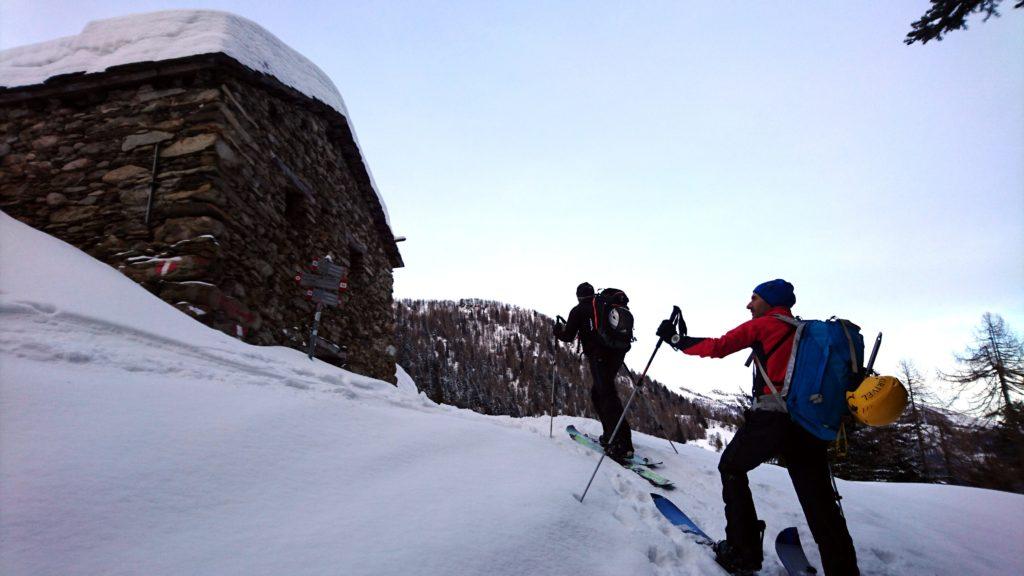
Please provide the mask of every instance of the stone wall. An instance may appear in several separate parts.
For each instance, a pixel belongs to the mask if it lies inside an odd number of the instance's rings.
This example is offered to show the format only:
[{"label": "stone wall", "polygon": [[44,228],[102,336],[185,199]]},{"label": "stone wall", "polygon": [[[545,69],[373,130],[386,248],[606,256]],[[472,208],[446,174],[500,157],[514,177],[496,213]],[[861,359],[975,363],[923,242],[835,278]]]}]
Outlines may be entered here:
[{"label": "stone wall", "polygon": [[[263,78],[220,63],[183,74],[156,75],[141,82],[91,82],[91,88],[61,91],[49,87],[46,97],[12,98],[11,90],[0,94],[0,207],[10,215],[74,245],[114,267],[201,322],[256,344],[279,344],[304,349],[314,308],[293,279],[315,258],[327,255],[352,269],[341,306],[325,310],[319,334],[347,349],[347,366],[356,372],[394,382],[392,294],[392,267],[402,264],[367,179],[342,115]],[[152,206],[146,223],[148,199],[152,188]]]}]

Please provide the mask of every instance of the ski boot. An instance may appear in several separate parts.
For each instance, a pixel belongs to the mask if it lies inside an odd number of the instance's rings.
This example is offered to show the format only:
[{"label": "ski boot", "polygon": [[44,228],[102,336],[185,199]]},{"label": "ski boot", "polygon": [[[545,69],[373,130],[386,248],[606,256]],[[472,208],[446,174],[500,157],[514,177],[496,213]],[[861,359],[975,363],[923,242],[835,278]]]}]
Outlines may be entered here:
[{"label": "ski boot", "polygon": [[765,521],[758,520],[757,524],[760,544],[756,550],[742,550],[732,544],[727,540],[720,541],[712,546],[715,553],[715,561],[724,569],[734,576],[749,576],[761,570],[763,559],[763,539],[766,528]]},{"label": "ski boot", "polygon": [[605,446],[605,454],[611,459],[624,466],[628,465],[633,458],[634,454],[634,450],[617,446]]}]

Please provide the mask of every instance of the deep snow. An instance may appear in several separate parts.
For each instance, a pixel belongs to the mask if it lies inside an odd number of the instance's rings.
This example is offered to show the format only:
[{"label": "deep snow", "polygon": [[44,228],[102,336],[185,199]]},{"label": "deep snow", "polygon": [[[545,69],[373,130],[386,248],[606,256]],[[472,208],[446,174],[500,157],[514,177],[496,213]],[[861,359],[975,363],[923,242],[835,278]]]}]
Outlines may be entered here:
[{"label": "deep snow", "polygon": [[[597,422],[581,418],[557,417],[555,439],[548,438],[548,418],[488,417],[430,402],[399,368],[399,387],[336,369],[288,348],[252,347],[199,325],[113,270],[73,248],[0,214],[0,573],[7,575],[86,574],[380,574],[429,576],[551,574],[721,574],[704,549],[666,523],[650,502],[651,485],[606,460],[583,505],[571,496],[583,489],[598,457],[569,440],[562,431],[568,423],[597,432]],[[864,574],[1024,574],[1024,496],[962,487],[838,482]],[[715,453],[685,444],[677,456],[665,440],[636,434],[637,449],[666,462],[660,472],[678,482],[678,489],[664,493],[714,536],[724,531]],[[814,563],[818,558],[784,469],[764,465],[751,476],[756,503],[772,534],[791,524],[798,526]],[[781,573],[768,544],[764,574]]]}]

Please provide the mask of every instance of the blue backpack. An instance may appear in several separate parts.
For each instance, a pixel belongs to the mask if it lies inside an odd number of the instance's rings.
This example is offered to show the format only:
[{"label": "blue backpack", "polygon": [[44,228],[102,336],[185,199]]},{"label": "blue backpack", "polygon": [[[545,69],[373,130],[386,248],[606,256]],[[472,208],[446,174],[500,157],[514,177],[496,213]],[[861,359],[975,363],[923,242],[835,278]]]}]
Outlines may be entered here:
[{"label": "blue backpack", "polygon": [[859,327],[849,321],[833,318],[826,320],[802,320],[780,315],[775,317],[796,327],[791,355],[780,394],[785,397],[787,409],[792,419],[817,437],[829,441],[836,439],[843,417],[849,413],[846,393],[856,388],[863,379],[864,343]]}]

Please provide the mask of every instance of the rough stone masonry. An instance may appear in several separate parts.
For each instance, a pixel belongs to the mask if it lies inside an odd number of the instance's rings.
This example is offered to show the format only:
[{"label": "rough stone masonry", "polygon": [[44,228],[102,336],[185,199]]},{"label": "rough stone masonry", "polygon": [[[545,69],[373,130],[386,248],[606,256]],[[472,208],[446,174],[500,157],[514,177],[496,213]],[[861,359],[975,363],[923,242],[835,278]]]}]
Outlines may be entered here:
[{"label": "rough stone masonry", "polygon": [[319,334],[346,350],[342,358],[323,349],[319,354],[356,372],[394,382],[392,270],[404,264],[346,119],[341,113],[223,55],[209,54],[167,61],[120,66],[102,73],[54,78],[41,85],[0,90],[0,210],[73,245],[117,269],[196,320],[256,344],[304,347],[314,308],[293,279],[315,258],[327,255],[349,268],[349,287],[339,308],[325,311]]}]

